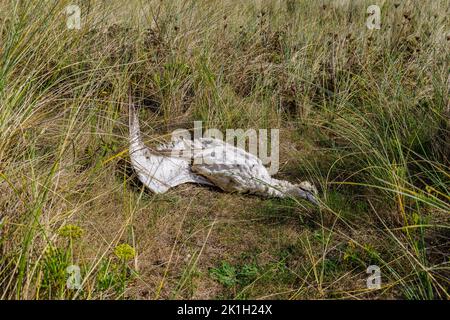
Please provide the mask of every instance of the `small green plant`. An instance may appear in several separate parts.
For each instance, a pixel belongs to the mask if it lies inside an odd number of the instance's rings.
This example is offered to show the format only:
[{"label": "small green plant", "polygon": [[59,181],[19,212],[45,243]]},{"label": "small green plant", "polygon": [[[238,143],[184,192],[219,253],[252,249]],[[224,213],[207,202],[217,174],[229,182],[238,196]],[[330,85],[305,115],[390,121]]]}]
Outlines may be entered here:
[{"label": "small green plant", "polygon": [[[115,282],[119,282],[115,286],[116,291],[121,293],[125,290],[127,282],[131,279],[134,271],[128,266],[128,262],[134,258],[136,253],[134,248],[127,244],[121,244],[115,247],[114,252],[116,256],[120,261],[118,268],[114,264],[110,266],[112,267],[113,275],[111,279]],[[118,281],[114,280],[117,279]]]},{"label": "small green plant", "polygon": [[247,285],[256,279],[260,273],[260,269],[257,265],[253,263],[249,264],[244,264],[240,266],[234,266],[229,263],[224,261],[218,268],[210,268],[209,273],[211,277],[223,285],[227,287],[232,287],[238,285]]},{"label": "small green plant", "polygon": [[120,266],[115,263],[110,259],[102,261],[99,270],[96,276],[96,289],[101,292],[105,292],[111,289],[116,291],[120,291],[122,287],[122,273],[120,270]]},{"label": "small green plant", "polygon": [[357,247],[354,242],[350,240],[348,243],[344,253],[343,260],[350,265],[359,266],[363,268],[368,265],[367,264],[363,259],[360,248]]},{"label": "small green plant", "polygon": [[126,262],[133,259],[135,256],[135,249],[130,246],[131,245],[125,244],[121,244],[117,246],[116,247],[114,250],[115,255],[123,262],[125,263]]},{"label": "small green plant", "polygon": [[72,240],[78,239],[82,237],[84,230],[80,227],[75,225],[69,224],[63,226],[58,229],[58,234],[61,236],[69,239]]},{"label": "small green plant", "polygon": [[227,262],[222,262],[222,266],[215,268],[211,268],[209,272],[210,276],[217,281],[223,285],[227,287],[231,287],[236,285],[238,282],[237,277],[237,273],[236,268]]},{"label": "small green plant", "polygon": [[259,272],[259,269],[257,265],[253,264],[246,264],[244,265],[243,265],[238,275],[240,282],[240,283],[244,285],[250,283],[255,280],[258,276]]},{"label": "small green plant", "polygon": [[49,298],[65,298],[67,274],[66,270],[69,265],[71,265],[71,252],[65,248],[58,248],[50,245],[45,252],[41,264],[41,280],[39,284],[40,287],[38,291],[42,297]]}]

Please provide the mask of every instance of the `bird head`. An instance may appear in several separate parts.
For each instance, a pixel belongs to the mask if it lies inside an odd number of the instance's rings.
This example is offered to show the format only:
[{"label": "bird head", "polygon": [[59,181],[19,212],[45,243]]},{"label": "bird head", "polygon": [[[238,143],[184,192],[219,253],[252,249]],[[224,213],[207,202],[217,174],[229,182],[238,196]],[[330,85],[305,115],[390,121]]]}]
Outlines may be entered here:
[{"label": "bird head", "polygon": [[301,198],[306,199],[316,205],[320,205],[317,199],[318,197],[318,191],[316,187],[311,183],[307,181],[304,181],[300,183],[295,185],[296,190],[294,192],[294,196],[300,197]]}]

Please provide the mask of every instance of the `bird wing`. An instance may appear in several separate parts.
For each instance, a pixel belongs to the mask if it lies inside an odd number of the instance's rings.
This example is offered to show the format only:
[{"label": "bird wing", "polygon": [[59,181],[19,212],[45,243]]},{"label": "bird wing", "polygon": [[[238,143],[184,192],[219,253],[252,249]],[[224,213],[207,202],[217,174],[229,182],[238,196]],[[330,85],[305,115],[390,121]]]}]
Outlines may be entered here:
[{"label": "bird wing", "polygon": [[197,151],[192,166],[192,171],[205,177],[223,190],[230,192],[249,192],[253,193],[264,194],[270,186],[272,179],[268,171],[263,165],[261,160],[254,155],[234,146],[219,140],[205,138],[198,141],[194,141],[194,145],[203,146],[202,150]]},{"label": "bird wing", "polygon": [[172,158],[165,156],[159,156],[151,153],[147,147],[142,149],[137,149],[131,150],[130,156],[133,167],[142,183],[155,193],[163,193],[172,187],[191,182],[191,183],[210,184],[203,178],[198,176],[191,171],[189,162],[187,160],[179,158]]},{"label": "bird wing", "polygon": [[139,180],[150,189],[153,193],[164,193],[172,187],[189,182],[204,184],[210,184],[207,180],[202,177],[197,175],[191,171],[189,159],[174,157],[164,154],[158,154],[158,151],[153,151],[145,146],[141,138],[139,124],[136,110],[133,104],[130,102],[130,151],[130,155],[131,163],[138,176]]}]

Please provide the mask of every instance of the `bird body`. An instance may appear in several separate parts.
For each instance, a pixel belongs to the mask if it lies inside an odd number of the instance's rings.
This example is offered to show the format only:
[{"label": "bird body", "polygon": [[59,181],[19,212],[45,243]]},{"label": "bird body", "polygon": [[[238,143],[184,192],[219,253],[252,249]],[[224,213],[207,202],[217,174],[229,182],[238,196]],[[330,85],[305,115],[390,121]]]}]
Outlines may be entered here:
[{"label": "bird body", "polygon": [[313,185],[308,182],[303,182],[298,185],[285,181],[272,178],[260,159],[254,155],[220,140],[211,138],[200,138],[192,140],[180,138],[176,138],[169,145],[162,145],[153,151],[146,147],[141,138],[137,113],[134,106],[130,102],[130,154],[131,162],[141,182],[149,188],[153,193],[163,193],[171,188],[184,183],[194,183],[206,185],[214,185],[227,192],[249,193],[267,197],[297,197],[306,199],[317,204],[315,196],[317,191]]}]

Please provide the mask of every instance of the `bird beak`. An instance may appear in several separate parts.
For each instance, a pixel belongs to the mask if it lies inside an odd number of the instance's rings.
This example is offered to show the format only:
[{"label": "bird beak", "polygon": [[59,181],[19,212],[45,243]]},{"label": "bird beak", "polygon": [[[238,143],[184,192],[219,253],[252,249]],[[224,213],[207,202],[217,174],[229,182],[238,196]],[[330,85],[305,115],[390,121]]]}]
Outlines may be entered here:
[{"label": "bird beak", "polygon": [[314,204],[314,205],[319,206],[319,203],[317,199],[312,193],[308,192],[306,192],[306,196],[307,200],[308,200]]}]

